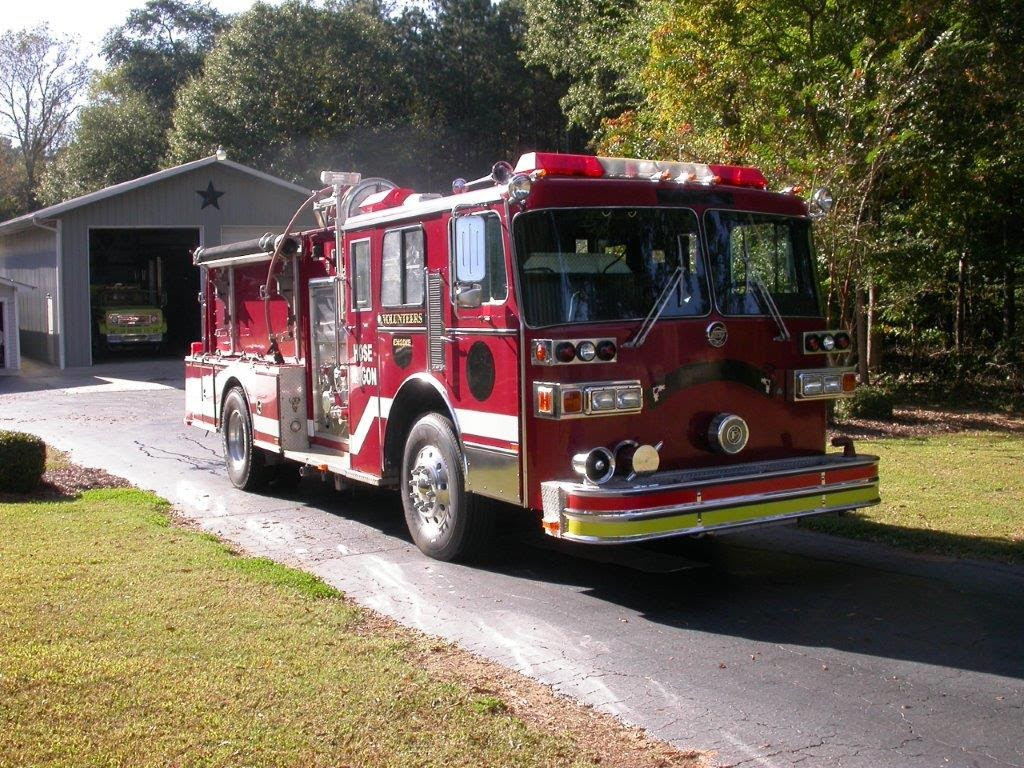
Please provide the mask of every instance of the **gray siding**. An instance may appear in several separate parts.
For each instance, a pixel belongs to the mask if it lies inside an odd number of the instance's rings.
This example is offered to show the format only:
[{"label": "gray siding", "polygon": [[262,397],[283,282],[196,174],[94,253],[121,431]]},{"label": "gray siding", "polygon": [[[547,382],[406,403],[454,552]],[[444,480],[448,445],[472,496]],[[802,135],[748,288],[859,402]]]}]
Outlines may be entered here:
[{"label": "gray siding", "polygon": [[0,334],[3,338],[5,349],[5,362],[0,368],[0,375],[15,372],[20,369],[20,349],[18,328],[15,318],[17,314],[17,290],[6,283],[0,282],[0,312],[3,316],[3,330]]},{"label": "gray siding", "polygon": [[[222,165],[215,163],[67,212],[62,218],[62,239],[64,256],[65,318],[67,333],[65,352],[67,366],[91,365],[90,327],[89,227],[201,227],[201,242],[208,246],[219,244],[221,227],[225,225],[273,226],[283,228],[305,198],[302,194]],[[196,190],[205,190],[211,180],[217,191],[226,193],[218,199],[220,209],[212,207],[201,209],[202,199]],[[306,216],[299,226],[306,229],[313,225],[312,216]],[[191,306],[188,311],[199,311]]]},{"label": "gray siding", "polygon": [[[46,230],[33,228],[0,237],[0,275],[34,286],[35,290],[18,290],[21,353],[25,356],[55,364],[59,363],[57,333],[49,334],[46,297],[49,293],[55,302],[59,300],[56,276],[56,235]],[[58,322],[56,306],[54,312],[54,325]]]}]

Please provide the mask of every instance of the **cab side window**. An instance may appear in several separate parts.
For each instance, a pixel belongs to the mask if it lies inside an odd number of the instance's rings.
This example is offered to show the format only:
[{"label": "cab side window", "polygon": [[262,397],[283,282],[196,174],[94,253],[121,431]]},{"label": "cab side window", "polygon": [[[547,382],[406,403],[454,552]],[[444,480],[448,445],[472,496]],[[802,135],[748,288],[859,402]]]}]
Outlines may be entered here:
[{"label": "cab side window", "polygon": [[371,308],[370,273],[370,240],[362,240],[351,244],[350,250],[351,258],[351,309],[356,310]]},{"label": "cab side window", "polygon": [[501,222],[498,216],[488,215],[485,219],[486,255],[487,269],[482,285],[483,292],[482,299],[483,303],[492,302],[503,302],[507,297],[507,278]]},{"label": "cab side window", "polygon": [[381,305],[388,307],[411,306],[421,306],[423,301],[425,253],[423,229],[407,229],[387,232],[383,241],[381,291]]}]

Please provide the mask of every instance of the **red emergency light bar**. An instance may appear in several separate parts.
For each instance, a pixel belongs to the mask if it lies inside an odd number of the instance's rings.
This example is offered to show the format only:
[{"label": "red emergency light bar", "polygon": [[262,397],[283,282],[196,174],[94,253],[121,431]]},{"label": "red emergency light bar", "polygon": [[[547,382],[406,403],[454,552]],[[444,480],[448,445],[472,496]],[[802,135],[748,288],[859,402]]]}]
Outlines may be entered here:
[{"label": "red emergency light bar", "polygon": [[766,190],[767,180],[759,169],[748,167],[716,164],[712,165],[683,162],[625,158],[613,158],[596,156],[539,152],[522,154],[513,173],[529,173],[539,171],[545,175],[593,178],[611,178],[644,179],[655,181],[695,182],[705,184],[719,184]]},{"label": "red emergency light bar", "polygon": [[396,187],[368,195],[362,202],[359,207],[360,213],[367,213],[374,212],[398,206],[402,204],[413,193],[412,189]]}]

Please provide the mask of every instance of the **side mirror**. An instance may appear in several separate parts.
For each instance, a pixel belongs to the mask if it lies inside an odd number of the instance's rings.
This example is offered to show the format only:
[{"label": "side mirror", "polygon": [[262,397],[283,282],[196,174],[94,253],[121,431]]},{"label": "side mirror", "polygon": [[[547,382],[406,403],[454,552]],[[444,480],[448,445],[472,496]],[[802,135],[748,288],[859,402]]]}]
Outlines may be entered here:
[{"label": "side mirror", "polygon": [[483,216],[471,215],[455,218],[455,245],[456,281],[460,283],[477,283],[483,280],[486,270],[486,258],[485,220]]},{"label": "side mirror", "polygon": [[457,305],[461,308],[477,308],[481,306],[482,302],[482,288],[480,284],[476,283],[461,283],[456,286],[455,297]]},{"label": "side mirror", "polygon": [[832,210],[834,203],[832,195],[829,189],[823,187],[815,190],[810,201],[810,216],[814,219],[819,219],[824,217]]}]

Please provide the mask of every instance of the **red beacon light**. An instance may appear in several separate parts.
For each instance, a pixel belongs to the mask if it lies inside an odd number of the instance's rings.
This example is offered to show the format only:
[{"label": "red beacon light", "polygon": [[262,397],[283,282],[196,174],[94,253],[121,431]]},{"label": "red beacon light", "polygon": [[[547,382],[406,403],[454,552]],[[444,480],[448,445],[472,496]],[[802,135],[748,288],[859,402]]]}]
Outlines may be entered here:
[{"label": "red beacon light", "polygon": [[360,204],[359,209],[361,213],[369,213],[395,207],[401,205],[409,196],[413,194],[413,190],[406,188],[394,188],[378,192],[370,195]]},{"label": "red beacon light", "polygon": [[708,185],[715,184],[762,189],[767,189],[767,181],[761,171],[752,167],[725,165],[711,165],[696,163],[539,152],[532,152],[521,156],[513,172],[517,174],[534,174],[546,176],[628,179],[639,179],[658,182],[698,183]]},{"label": "red beacon light", "polygon": [[719,179],[719,183],[723,185],[754,188],[763,190],[767,188],[767,180],[761,171],[754,167],[713,164],[709,166],[712,173]]},{"label": "red beacon light", "polygon": [[536,171],[543,171],[545,175],[597,178],[605,176],[605,170],[597,156],[541,152],[534,152],[521,155],[513,173],[528,173]]}]

